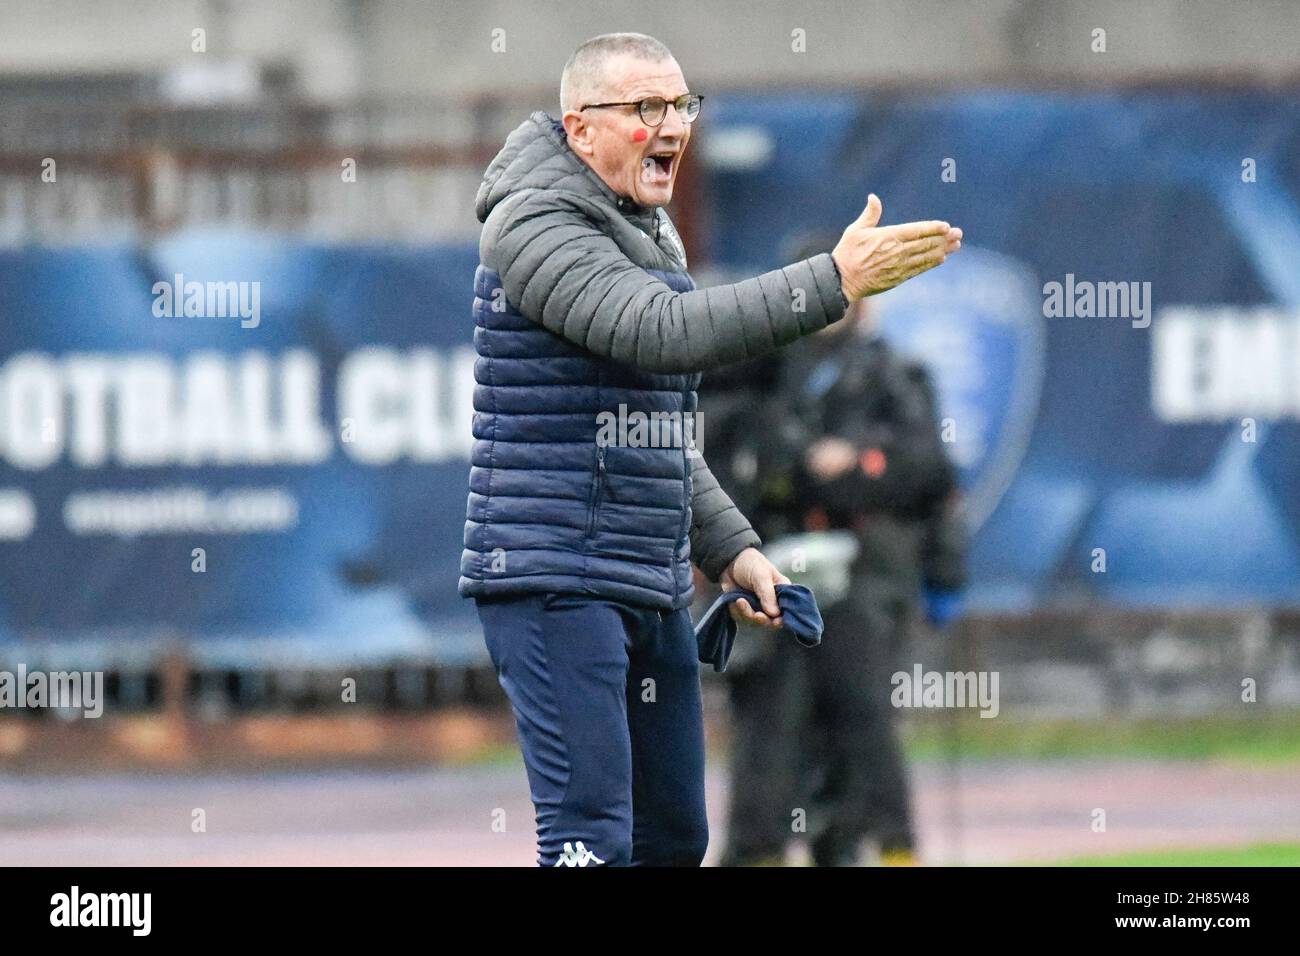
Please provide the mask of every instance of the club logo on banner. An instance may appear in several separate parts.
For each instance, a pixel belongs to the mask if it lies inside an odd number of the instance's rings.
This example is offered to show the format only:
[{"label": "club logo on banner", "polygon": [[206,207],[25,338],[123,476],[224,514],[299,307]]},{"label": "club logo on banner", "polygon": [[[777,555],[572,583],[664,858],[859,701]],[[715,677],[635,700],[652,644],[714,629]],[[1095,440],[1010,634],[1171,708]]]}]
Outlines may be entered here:
[{"label": "club logo on banner", "polygon": [[966,246],[960,254],[936,269],[877,298],[883,335],[901,352],[926,364],[935,383],[944,439],[958,468],[964,493],[967,522],[974,533],[993,511],[1022,461],[1036,420],[1045,364],[1045,334],[1038,282],[1031,269],[1014,258]]}]

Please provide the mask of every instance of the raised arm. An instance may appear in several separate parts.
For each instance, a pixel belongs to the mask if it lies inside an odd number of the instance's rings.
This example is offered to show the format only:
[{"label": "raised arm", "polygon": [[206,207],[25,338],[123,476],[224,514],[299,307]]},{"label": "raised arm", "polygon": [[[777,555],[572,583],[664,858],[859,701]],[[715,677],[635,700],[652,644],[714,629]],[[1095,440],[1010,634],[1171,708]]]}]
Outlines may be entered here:
[{"label": "raised arm", "polygon": [[[847,231],[835,250],[738,283],[680,294],[633,263],[594,223],[582,198],[552,191],[538,191],[513,197],[494,212],[483,241],[492,243],[486,259],[501,277],[507,299],[523,313],[569,341],[597,355],[658,373],[690,373],[752,359],[839,320],[851,300],[886,289],[940,262],[960,241],[960,232],[943,223],[917,223],[875,229],[871,204]],[[878,220],[879,201],[871,197]]]}]

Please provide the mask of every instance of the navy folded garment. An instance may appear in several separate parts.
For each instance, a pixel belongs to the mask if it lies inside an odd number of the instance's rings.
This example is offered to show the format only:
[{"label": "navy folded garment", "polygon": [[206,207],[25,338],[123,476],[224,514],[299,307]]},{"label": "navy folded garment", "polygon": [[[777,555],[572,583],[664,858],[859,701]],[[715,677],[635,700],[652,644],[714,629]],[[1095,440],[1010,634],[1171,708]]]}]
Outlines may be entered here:
[{"label": "navy folded garment", "polygon": [[[756,594],[746,590],[733,590],[722,594],[709,608],[695,628],[700,663],[711,663],[715,672],[723,672],[726,668],[737,632],[737,623],[730,615],[728,605],[737,600],[746,600],[754,611],[761,611],[761,603]],[[823,621],[813,592],[805,586],[793,584],[777,584],[775,590],[783,621],[783,629],[791,632],[799,643],[806,647],[814,647],[820,644],[823,631]]]}]

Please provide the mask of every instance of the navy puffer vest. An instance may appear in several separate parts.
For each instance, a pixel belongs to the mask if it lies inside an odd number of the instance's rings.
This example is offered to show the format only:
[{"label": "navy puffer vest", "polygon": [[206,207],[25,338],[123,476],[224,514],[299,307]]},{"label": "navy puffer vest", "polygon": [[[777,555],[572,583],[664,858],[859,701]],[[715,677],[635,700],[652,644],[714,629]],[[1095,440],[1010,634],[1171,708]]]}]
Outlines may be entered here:
[{"label": "navy puffer vest", "polygon": [[[686,607],[692,595],[689,535],[691,491],[690,460],[685,447],[628,447],[598,444],[599,414],[662,413],[694,413],[699,375],[653,374],[598,357],[571,344],[519,313],[505,298],[495,271],[480,265],[475,278],[474,318],[476,351],[472,465],[460,593],[480,597],[526,593],[559,592],[587,594],[661,608]],[[688,273],[659,272],[658,277],[679,293],[695,288]]]}]

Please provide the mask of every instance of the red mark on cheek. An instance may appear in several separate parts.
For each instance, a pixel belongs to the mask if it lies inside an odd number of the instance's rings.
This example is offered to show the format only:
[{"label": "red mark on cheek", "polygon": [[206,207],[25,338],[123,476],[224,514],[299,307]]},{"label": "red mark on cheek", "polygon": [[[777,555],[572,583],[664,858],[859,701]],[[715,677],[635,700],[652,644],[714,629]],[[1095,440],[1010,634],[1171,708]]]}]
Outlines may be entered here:
[{"label": "red mark on cheek", "polygon": [[648,139],[648,134],[647,130],[643,128],[638,128],[632,135],[632,140],[638,143],[643,142]]}]

